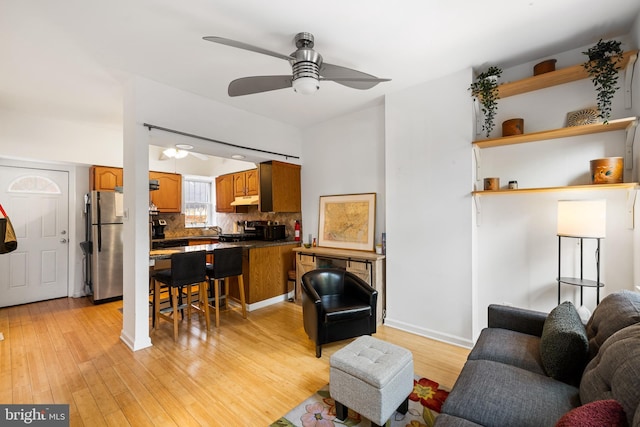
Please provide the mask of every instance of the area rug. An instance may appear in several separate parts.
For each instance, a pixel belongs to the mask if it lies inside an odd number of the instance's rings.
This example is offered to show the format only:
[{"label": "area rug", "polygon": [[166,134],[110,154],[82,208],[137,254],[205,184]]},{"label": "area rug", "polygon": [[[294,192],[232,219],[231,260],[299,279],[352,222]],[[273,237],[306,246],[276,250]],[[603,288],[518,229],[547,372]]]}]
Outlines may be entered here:
[{"label": "area rug", "polygon": [[[350,409],[347,418],[343,421],[336,418],[335,401],[330,397],[328,384],[271,425],[271,427],[338,427],[342,426],[355,427],[371,427],[371,422]],[[421,376],[415,376],[413,392],[409,395],[409,411],[403,415],[396,412],[391,416],[389,427],[432,427],[436,417],[449,393],[447,390],[440,388],[439,384]]]}]

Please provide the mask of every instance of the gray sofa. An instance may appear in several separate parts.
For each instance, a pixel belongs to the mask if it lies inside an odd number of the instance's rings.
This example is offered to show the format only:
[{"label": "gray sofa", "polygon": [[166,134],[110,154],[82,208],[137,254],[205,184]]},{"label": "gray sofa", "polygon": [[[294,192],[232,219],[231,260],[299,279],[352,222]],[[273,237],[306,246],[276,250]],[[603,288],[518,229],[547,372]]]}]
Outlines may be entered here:
[{"label": "gray sofa", "polygon": [[622,291],[606,296],[596,308],[585,327],[571,303],[565,302],[557,307],[549,314],[511,307],[495,305],[489,307],[488,327],[482,331],[440,413],[436,420],[435,427],[467,427],[471,426],[502,427],[531,427],[587,425],[624,425],[640,427],[640,293],[628,291]]}]

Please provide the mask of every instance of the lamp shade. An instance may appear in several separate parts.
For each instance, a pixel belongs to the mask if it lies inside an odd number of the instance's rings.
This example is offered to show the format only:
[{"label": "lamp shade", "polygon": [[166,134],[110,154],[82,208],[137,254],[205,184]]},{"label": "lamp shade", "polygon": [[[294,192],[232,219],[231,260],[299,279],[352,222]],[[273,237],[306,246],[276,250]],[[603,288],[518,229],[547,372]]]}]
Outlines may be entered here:
[{"label": "lamp shade", "polygon": [[577,237],[602,238],[606,237],[606,200],[572,200],[570,201],[558,201],[557,224],[557,232],[558,236]]}]

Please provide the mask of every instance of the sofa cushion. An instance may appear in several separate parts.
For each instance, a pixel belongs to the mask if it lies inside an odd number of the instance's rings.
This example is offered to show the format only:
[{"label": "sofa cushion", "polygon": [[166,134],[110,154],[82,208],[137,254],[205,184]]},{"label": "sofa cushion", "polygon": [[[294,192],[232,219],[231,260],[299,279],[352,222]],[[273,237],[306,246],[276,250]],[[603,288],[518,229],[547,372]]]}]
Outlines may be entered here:
[{"label": "sofa cushion", "polygon": [[587,360],[588,348],[588,341],[585,328],[573,304],[567,301],[559,305],[551,311],[545,321],[540,342],[540,353],[544,369],[550,377],[564,381],[577,383]]},{"label": "sofa cushion", "polygon": [[[625,328],[615,333],[605,341],[595,358],[591,360],[585,369],[580,385],[580,397],[583,403],[587,403],[599,400],[616,399],[623,407],[630,425],[633,425],[634,417],[640,403],[640,323]],[[638,414],[635,419],[640,419]]]},{"label": "sofa cushion", "polygon": [[[453,416],[446,414],[439,414],[436,418],[433,427],[482,427],[481,425],[477,424],[465,419]],[[409,426],[413,426],[413,424],[406,424]]]},{"label": "sofa cushion", "polygon": [[547,375],[543,368],[540,353],[540,337],[505,329],[497,328],[485,328],[481,333],[476,343],[468,357],[469,360],[490,360],[503,363],[543,375]]},{"label": "sofa cushion", "polygon": [[580,404],[577,387],[516,367],[489,360],[468,360],[442,408],[442,413],[462,418],[487,427],[501,427],[508,426],[529,427],[552,426],[567,412]]},{"label": "sofa cushion", "polygon": [[555,427],[628,427],[626,415],[622,406],[613,399],[595,401],[581,406],[572,410],[563,416],[558,422]]},{"label": "sofa cushion", "polygon": [[595,309],[586,326],[587,334],[589,341],[589,358],[591,359],[597,354],[600,347],[612,334],[630,325],[640,322],[640,293],[625,290],[610,294],[605,297]]}]

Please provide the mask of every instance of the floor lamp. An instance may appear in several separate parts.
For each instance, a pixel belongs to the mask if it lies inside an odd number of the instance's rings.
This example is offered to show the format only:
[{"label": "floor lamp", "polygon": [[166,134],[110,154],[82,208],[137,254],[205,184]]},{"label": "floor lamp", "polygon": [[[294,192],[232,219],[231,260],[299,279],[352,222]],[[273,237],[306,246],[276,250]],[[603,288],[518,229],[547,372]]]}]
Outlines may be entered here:
[{"label": "floor lamp", "polygon": [[[596,300],[599,305],[600,289],[604,285],[600,280],[600,249],[601,239],[606,238],[606,200],[558,200],[557,225],[558,247],[558,304],[560,304],[561,296],[561,284],[580,286],[580,306],[578,311],[582,317],[591,315],[589,311],[583,304],[583,287],[592,287],[596,288]],[[580,240],[580,277],[567,277],[561,275],[561,244],[562,238],[576,238]],[[597,244],[595,256],[596,268],[596,280],[585,279],[583,275],[584,269],[583,244],[585,239],[595,239]]]}]

